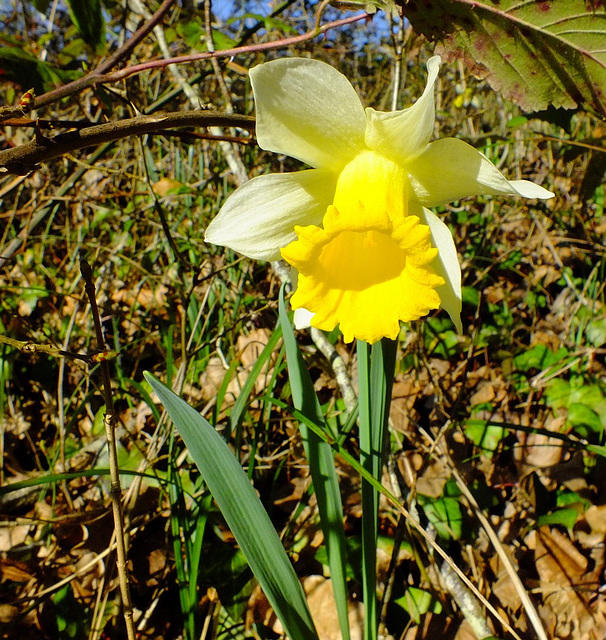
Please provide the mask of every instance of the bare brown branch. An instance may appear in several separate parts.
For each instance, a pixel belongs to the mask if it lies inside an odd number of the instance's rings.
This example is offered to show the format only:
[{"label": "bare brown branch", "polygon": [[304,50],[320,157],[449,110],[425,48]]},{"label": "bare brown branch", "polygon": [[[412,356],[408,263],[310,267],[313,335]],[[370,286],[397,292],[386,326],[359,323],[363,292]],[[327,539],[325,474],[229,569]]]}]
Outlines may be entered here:
[{"label": "bare brown branch", "polygon": [[26,144],[0,152],[0,172],[24,175],[35,169],[38,165],[73,151],[132,136],[159,132],[178,127],[207,127],[212,126],[237,127],[249,130],[254,130],[254,118],[250,116],[234,115],[205,110],[199,111],[175,112],[136,117],[119,121],[90,126],[58,135],[52,138],[44,137],[38,129],[35,138]]}]

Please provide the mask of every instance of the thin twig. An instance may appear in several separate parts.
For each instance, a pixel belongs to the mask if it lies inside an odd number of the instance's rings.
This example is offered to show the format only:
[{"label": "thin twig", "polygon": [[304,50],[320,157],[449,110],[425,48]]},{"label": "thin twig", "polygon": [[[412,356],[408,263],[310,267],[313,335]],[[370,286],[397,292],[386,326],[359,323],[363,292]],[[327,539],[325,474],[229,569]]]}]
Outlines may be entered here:
[{"label": "thin twig", "polygon": [[74,353],[51,345],[38,343],[26,340],[19,340],[5,336],[0,334],[0,344],[6,344],[24,353],[42,353],[53,357],[74,359],[81,360],[89,364],[94,364],[94,363],[112,359],[117,356],[117,352],[111,351],[102,351],[92,354]]},{"label": "thin twig", "polygon": [[[124,617],[128,640],[135,640],[135,631],[133,621],[133,611],[126,562],[126,550],[121,489],[116,442],[116,416],[114,408],[109,363],[104,359],[100,364],[103,392],[106,410],[104,419],[109,457],[110,478],[111,482],[110,488],[116,540],[117,566]],[[92,279],[92,270],[88,262],[82,258],[80,262],[80,269],[85,285],[85,290],[90,304],[98,347],[103,351],[105,343],[96,299],[95,286]]]},{"label": "thin twig", "polygon": [[335,375],[335,379],[340,389],[347,413],[351,414],[355,410],[357,402],[356,394],[345,362],[338,352],[335,347],[328,339],[325,333],[311,326],[310,331],[310,335],[314,343],[318,349],[325,357],[329,362]]},{"label": "thin twig", "polygon": [[459,578],[495,617],[516,640],[521,640],[519,635],[487,599],[481,594],[477,588],[454,562],[450,557],[442,548],[403,505],[389,492],[384,490],[383,494],[396,509],[403,516],[428,544],[450,567]]},{"label": "thin twig", "polygon": [[482,511],[466,483],[460,476],[444,446],[441,451],[449,462],[450,469],[459,488],[467,500],[488,536],[519,596],[533,628],[539,640],[547,640],[547,636],[539,615],[514,566],[492,526]]},{"label": "thin twig", "polygon": [[0,172],[22,175],[28,173],[39,164],[76,150],[121,139],[129,136],[156,133],[175,127],[194,126],[208,127],[213,126],[234,126],[250,130],[254,129],[254,118],[250,116],[233,115],[207,110],[176,112],[139,116],[119,121],[95,125],[58,135],[53,138],[44,137],[39,132],[34,139],[23,145],[0,152]]},{"label": "thin twig", "polygon": [[[116,82],[147,70],[166,67],[172,64],[190,63],[194,61],[225,57],[229,58],[239,55],[285,48],[304,43],[326,33],[329,30],[357,22],[369,16],[364,12],[350,17],[326,23],[321,27],[300,35],[268,42],[217,51],[192,54],[142,63],[111,72],[104,72],[102,66],[85,76],[45,94],[35,100],[33,109],[38,109],[53,103],[61,99],[78,93],[89,87],[107,83]],[[23,111],[19,106],[0,108],[0,121],[7,118],[23,116]],[[146,33],[150,32],[149,24],[145,24]]]},{"label": "thin twig", "polygon": [[[87,75],[72,82],[46,93],[35,99],[31,109],[38,109],[53,103],[61,99],[77,93],[83,89],[98,83],[98,79],[108,72],[120,62],[128,57],[139,43],[146,37],[156,24],[158,24],[175,0],[164,0],[156,12],[141,28],[137,30],[129,40],[113,54],[101,63],[97,68]],[[18,106],[0,108],[0,122],[8,118],[23,115],[23,110]]]},{"label": "thin twig", "polygon": [[[46,205],[34,213],[29,221],[7,245],[0,247],[0,269],[5,266],[18,251],[24,246],[33,230],[56,208],[61,198],[65,196],[86,172],[88,168],[79,165],[75,170],[61,185],[58,189],[56,195],[52,197]],[[102,156],[109,147],[111,143],[107,143],[94,151],[89,160],[93,163]]]},{"label": "thin twig", "polygon": [[[482,598],[475,595],[480,591],[469,589],[459,577],[458,572],[453,568],[451,563],[445,561],[441,563],[436,562],[444,584],[465,618],[472,628],[477,637],[481,639],[491,636],[491,632],[486,617],[479,603]],[[390,478],[393,490],[400,503],[404,503],[402,489],[406,484],[396,472],[397,467],[390,456]],[[408,497],[410,514],[420,523],[420,518],[416,500],[410,491]],[[435,542],[438,533],[429,519],[425,527],[427,535]],[[409,465],[406,466],[410,476],[409,484],[416,485]],[[435,560],[434,547],[428,549],[431,557]],[[425,568],[420,564],[418,559],[419,568],[424,572]]]},{"label": "thin twig", "polygon": [[[223,153],[235,179],[237,186],[241,186],[249,179],[247,170],[242,161],[238,148],[234,145],[224,141],[219,145]],[[222,94],[224,103],[224,107],[227,113],[233,113],[233,106],[231,101],[231,97],[223,76],[222,70],[217,58],[211,58],[211,64]],[[211,14],[211,0],[204,0],[204,20],[206,37],[205,40],[208,53],[215,51],[212,35]],[[223,130],[217,127],[210,130],[217,135],[223,135]]]},{"label": "thin twig", "polygon": [[95,79],[90,85],[104,82],[115,82],[150,69],[162,68],[172,64],[179,64],[188,63],[200,60],[208,60],[212,58],[231,58],[238,55],[262,52],[278,49],[283,49],[309,41],[325,33],[329,30],[357,22],[368,17],[368,13],[365,12],[327,23],[318,28],[299,35],[274,41],[215,51],[184,55],[162,60],[156,60],[143,63],[105,74]]}]

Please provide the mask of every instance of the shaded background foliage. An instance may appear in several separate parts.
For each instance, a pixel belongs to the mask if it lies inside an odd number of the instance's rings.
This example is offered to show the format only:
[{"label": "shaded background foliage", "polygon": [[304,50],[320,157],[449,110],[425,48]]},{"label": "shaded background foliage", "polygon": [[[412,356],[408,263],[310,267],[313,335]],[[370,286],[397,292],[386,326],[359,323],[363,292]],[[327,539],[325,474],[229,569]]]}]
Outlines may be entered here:
[{"label": "shaded background foliage", "polygon": [[[441,41],[447,59],[436,88],[439,135],[459,137],[482,149],[509,178],[532,178],[557,194],[545,204],[479,199],[439,210],[453,229],[464,269],[464,336],[440,313],[403,329],[392,411],[393,467],[401,476],[406,501],[416,497],[449,551],[524,638],[529,632],[524,612],[468,502],[453,479],[452,464],[462,474],[536,600],[549,637],[603,638],[604,439],[606,423],[604,274],[604,185],[603,58],[589,78],[570,72],[575,91],[545,94],[534,102],[536,83],[526,78],[516,92],[498,70],[506,58],[477,44],[492,8],[576,13],[573,30],[603,24],[604,9],[596,3],[453,2],[404,3],[411,24],[391,38],[387,19],[345,26],[287,51],[257,52],[253,45],[307,31],[314,26],[314,8],[300,3],[215,5],[211,31],[214,48],[252,45],[234,60],[196,61],[179,67],[186,84],[197,89],[200,107],[253,114],[246,69],[277,55],[308,55],[330,62],[349,77],[367,105],[388,110],[394,83],[394,47],[403,46],[399,106],[406,106],[422,92],[424,65],[434,48],[425,37]],[[233,155],[253,174],[299,169],[295,161],[258,150],[244,130],[222,132],[245,140],[227,148],[198,129],[179,129],[75,151],[23,175],[0,175],[0,334],[11,339],[88,355],[97,348],[78,266],[81,256],[93,264],[107,345],[118,353],[113,366],[130,549],[129,558],[137,625],[142,637],[199,637],[205,624],[213,637],[272,637],[277,633],[245,562],[180,442],[163,418],[141,374],[147,368],[169,382],[225,434],[251,477],[302,578],[317,580],[323,573],[322,543],[305,489],[306,467],[292,415],[272,401],[290,399],[281,345],[254,367],[276,324],[278,279],[268,265],[251,262],[203,242],[204,229],[236,184]],[[0,346],[1,494],[0,618],[3,637],[120,637],[122,627],[111,546],[102,402],[96,368],[77,358],[54,358],[3,342]],[[80,1],[68,3],[3,3],[4,29],[0,36],[1,91],[5,105],[15,105],[31,86],[38,96],[87,74],[144,22],[140,7]],[[379,576],[390,597],[383,613],[387,632],[397,638],[468,637],[458,608],[436,576],[434,562],[421,542],[399,544],[404,526],[388,508],[381,515],[383,554]],[[90,87],[22,118],[52,118],[53,129],[34,132],[26,121],[3,126],[3,150],[74,128],[67,122],[103,123],[143,114],[193,109],[183,87],[168,70],[153,68],[118,82]],[[122,65],[162,58],[161,38],[173,57],[209,48],[203,7],[185,2],[174,7]],[[304,333],[300,336],[324,409],[337,426],[344,423],[343,405],[329,365]],[[358,478],[341,465],[353,602],[358,592]],[[534,21],[524,52],[544,61],[552,29]],[[583,63],[583,57],[558,49],[548,68]],[[353,373],[356,360],[335,334],[330,336]],[[517,23],[501,14],[489,22],[500,34]],[[431,441],[443,431],[449,455],[435,451]],[[597,48],[572,36],[573,50]],[[499,93],[470,71],[501,83]],[[554,104],[574,110],[530,113]],[[340,18],[340,10],[330,7],[325,19]]]}]

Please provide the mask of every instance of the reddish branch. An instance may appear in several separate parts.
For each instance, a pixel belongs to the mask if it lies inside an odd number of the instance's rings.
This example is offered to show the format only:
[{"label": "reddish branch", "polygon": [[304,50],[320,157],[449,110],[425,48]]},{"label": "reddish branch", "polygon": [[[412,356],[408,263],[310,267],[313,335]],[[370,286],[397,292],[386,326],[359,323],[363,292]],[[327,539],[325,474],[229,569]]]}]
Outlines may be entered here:
[{"label": "reddish branch", "polygon": [[[36,138],[25,145],[0,152],[0,172],[24,175],[41,163],[75,150],[134,135],[164,131],[170,128],[182,126],[208,126],[237,127],[251,130],[254,126],[252,118],[205,111],[187,112],[138,117],[118,122],[91,126],[50,138],[45,137],[41,131],[43,127],[36,127]],[[139,42],[158,24],[174,0],[165,0],[148,22],[135,32],[128,42],[89,74],[74,81],[36,98],[32,108],[37,109],[96,85],[118,81],[150,69],[165,67],[170,64],[179,64],[221,57],[233,57],[240,54],[272,50],[303,43],[325,33],[331,29],[356,22],[369,17],[365,12],[319,26],[320,12],[315,27],[307,33],[277,41],[239,47],[232,49],[192,54],[169,59],[155,60],[113,71],[110,70],[128,56]],[[0,123],[25,115],[23,109],[19,107],[0,107]]]},{"label": "reddish branch", "polygon": [[[174,0],[165,0],[151,20],[138,30],[128,42],[113,55],[89,74],[36,98],[32,108],[37,109],[79,92],[89,87],[121,80],[149,69],[162,68],[172,64],[178,64],[223,57],[233,57],[237,55],[283,48],[309,41],[331,29],[343,26],[368,18],[368,14],[362,13],[328,23],[300,35],[275,41],[210,52],[205,52],[146,62],[114,71],[108,71],[129,54],[139,41],[151,31]],[[17,106],[0,108],[0,122],[6,119],[23,115],[22,109]]]}]

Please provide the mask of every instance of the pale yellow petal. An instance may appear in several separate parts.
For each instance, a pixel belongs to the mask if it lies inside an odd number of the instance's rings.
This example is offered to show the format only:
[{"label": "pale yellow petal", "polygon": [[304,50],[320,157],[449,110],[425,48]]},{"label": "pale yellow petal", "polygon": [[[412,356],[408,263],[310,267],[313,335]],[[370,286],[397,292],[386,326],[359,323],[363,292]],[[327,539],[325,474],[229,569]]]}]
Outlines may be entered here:
[{"label": "pale yellow petal", "polygon": [[415,208],[414,210],[421,220],[423,224],[428,225],[431,233],[431,244],[437,248],[437,254],[433,259],[431,265],[436,274],[442,277],[445,282],[441,285],[437,286],[436,290],[440,298],[441,307],[445,309],[451,318],[458,332],[462,333],[461,315],[462,305],[461,270],[456,249],[451,231],[446,224],[431,211],[425,208],[419,211]]},{"label": "pale yellow petal", "polygon": [[440,56],[434,56],[427,62],[428,74],[427,85],[422,95],[413,106],[401,111],[389,112],[378,112],[371,108],[366,109],[367,124],[366,129],[366,143],[369,149],[377,151],[400,163],[406,163],[424,151],[433,134],[435,119],[434,94],[434,85],[438,74],[440,63]]},{"label": "pale yellow petal", "polygon": [[205,241],[228,247],[251,258],[265,260],[275,260],[280,258],[280,249],[296,238],[294,228],[296,224],[320,224],[325,211],[334,196],[336,176],[330,172],[319,170],[310,170],[293,173],[259,176],[239,187],[228,199],[206,230]]},{"label": "pale yellow petal", "polygon": [[519,195],[536,198],[551,198],[554,194],[539,186],[527,181],[508,181],[498,169],[478,150],[459,139],[445,138],[431,143],[422,154],[407,165],[411,187],[417,200],[424,206],[431,207],[454,201],[467,196],[480,195]]},{"label": "pale yellow petal", "polygon": [[288,155],[317,168],[337,170],[364,148],[364,134],[366,119],[361,101],[349,81],[339,72],[331,66],[318,60],[299,58],[285,58],[258,65],[249,72],[255,98],[256,110],[256,130],[258,143],[263,149]]}]

